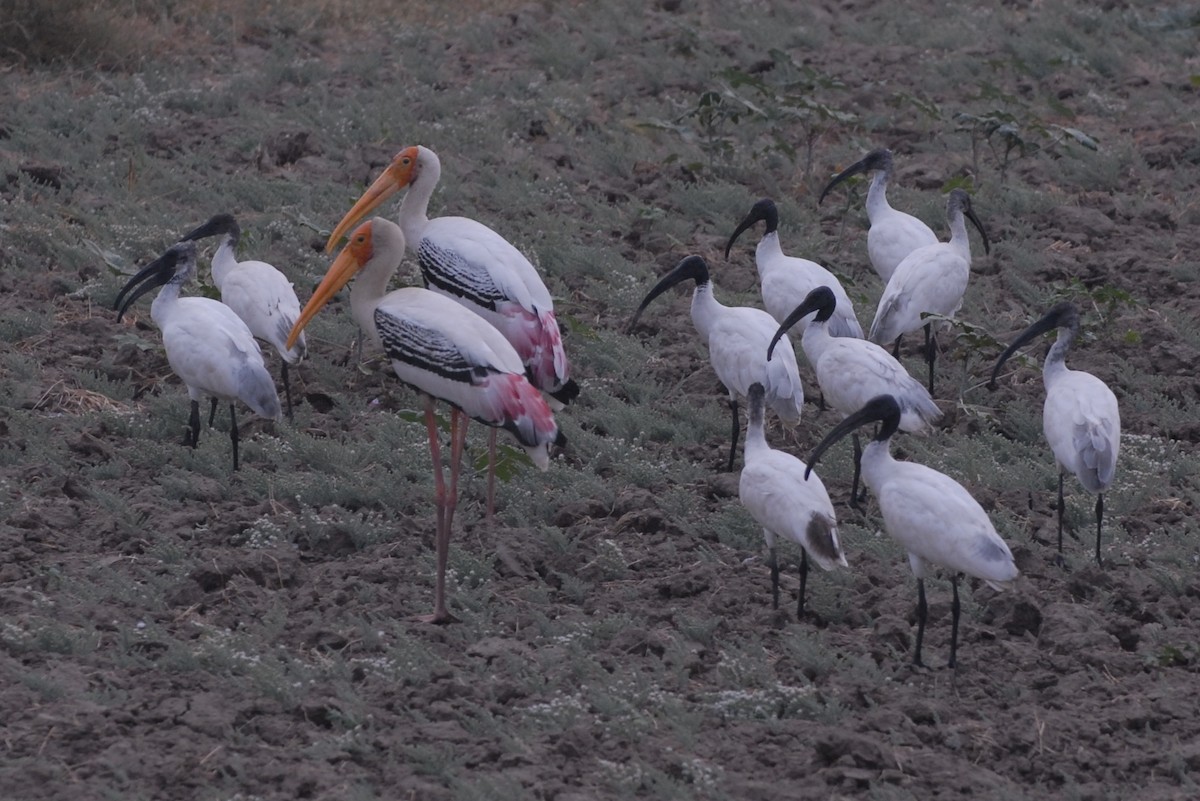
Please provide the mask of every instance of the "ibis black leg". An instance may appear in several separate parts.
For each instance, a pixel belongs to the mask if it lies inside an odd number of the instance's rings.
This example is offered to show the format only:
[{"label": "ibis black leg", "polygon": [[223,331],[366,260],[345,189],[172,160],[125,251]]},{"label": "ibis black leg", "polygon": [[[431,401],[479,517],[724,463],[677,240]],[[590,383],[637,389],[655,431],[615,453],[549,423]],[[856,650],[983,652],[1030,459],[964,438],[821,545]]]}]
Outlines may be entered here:
[{"label": "ibis black leg", "polygon": [[952,669],[956,667],[956,659],[958,630],[960,615],[960,602],[958,590],[958,575],[954,573],[951,577],[951,582],[953,595],[952,606],[952,630],[950,654],[948,665]]},{"label": "ibis black leg", "polygon": [[211,398],[210,415],[208,423],[209,428],[213,427],[218,406],[218,399],[214,397]]},{"label": "ibis black leg", "polygon": [[803,619],[808,568],[807,552],[802,549],[801,553],[800,570],[800,585],[797,609],[797,620]]},{"label": "ibis black leg", "polygon": [[1065,505],[1063,491],[1063,475],[1061,470],[1059,474],[1057,506],[1058,527],[1057,534],[1057,546],[1060,560],[1063,552],[1063,521]]},{"label": "ibis black leg", "polygon": [[861,467],[861,458],[862,454],[861,443],[857,433],[853,433],[852,439],[854,450],[854,469],[852,485],[852,492],[850,502],[851,508],[860,509],[858,491],[860,479]]},{"label": "ibis black leg", "polygon": [[282,366],[281,369],[281,376],[285,391],[286,404],[287,410],[287,416],[290,423],[293,419],[293,415],[292,400],[290,390],[289,374],[287,361],[281,359]]},{"label": "ibis black leg", "polygon": [[916,666],[924,666],[921,656],[921,651],[927,615],[927,608],[924,581],[918,578],[918,604],[917,609],[918,625],[918,629],[914,652],[913,663]]},{"label": "ibis black leg", "polygon": [[934,392],[934,367],[937,355],[936,336],[931,329],[931,324],[927,323],[924,327],[925,337],[926,357],[928,364],[928,388],[931,394]]},{"label": "ibis black leg", "polygon": [[738,405],[736,400],[730,400],[729,404],[730,406],[732,419],[731,438],[731,446],[727,468],[727,472],[732,472],[735,460],[737,446],[739,435],[739,428]]},{"label": "ibis black leg", "polygon": [[892,352],[893,358],[900,359],[900,352],[902,337],[902,335],[896,338],[893,348]]},{"label": "ibis black leg", "polygon": [[190,413],[188,425],[183,444],[187,446],[195,448],[197,446],[200,427],[199,401],[193,399],[190,404]]},{"label": "ibis black leg", "polygon": [[769,549],[769,565],[771,573],[773,608],[778,610],[779,602],[779,572],[776,548],[772,545]]},{"label": "ibis black leg", "polygon": [[1103,566],[1101,555],[1101,533],[1103,513],[1103,494],[1099,493],[1097,498],[1096,509],[1095,509],[1097,525],[1096,546],[1096,559],[1099,566]]},{"label": "ibis black leg", "polygon": [[236,420],[235,408],[233,403],[230,404],[231,420],[231,427],[230,432],[233,454],[233,471],[239,470],[239,435]]}]

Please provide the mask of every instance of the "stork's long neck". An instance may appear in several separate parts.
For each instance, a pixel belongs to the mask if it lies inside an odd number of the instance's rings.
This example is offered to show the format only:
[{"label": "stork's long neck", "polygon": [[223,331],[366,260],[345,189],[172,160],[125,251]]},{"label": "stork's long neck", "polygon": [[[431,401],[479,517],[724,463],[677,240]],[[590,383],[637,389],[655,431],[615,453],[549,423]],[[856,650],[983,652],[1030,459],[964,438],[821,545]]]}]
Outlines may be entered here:
[{"label": "stork's long neck", "polygon": [[230,273],[238,264],[235,252],[237,241],[232,235],[227,234],[222,237],[222,241],[212,258],[212,280],[219,290],[223,287],[223,283]]},{"label": "stork's long neck", "polygon": [[429,221],[428,208],[431,197],[440,179],[440,163],[436,157],[427,158],[430,154],[422,153],[421,171],[409,185],[400,207],[397,221],[403,232],[409,250],[415,252],[420,243],[423,230]]},{"label": "stork's long neck", "polygon": [[362,269],[356,277],[350,290],[350,301],[352,317],[365,336],[373,342],[378,343],[378,336],[375,330],[374,313],[380,301],[387,292],[387,288],[397,266],[395,258],[375,255]]}]

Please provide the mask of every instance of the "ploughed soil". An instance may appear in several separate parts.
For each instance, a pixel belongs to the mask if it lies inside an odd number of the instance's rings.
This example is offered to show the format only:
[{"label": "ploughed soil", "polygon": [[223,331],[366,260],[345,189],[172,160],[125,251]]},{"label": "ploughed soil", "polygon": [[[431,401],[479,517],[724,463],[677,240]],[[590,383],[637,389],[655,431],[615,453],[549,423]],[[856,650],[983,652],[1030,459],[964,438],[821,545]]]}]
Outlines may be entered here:
[{"label": "ploughed soil", "polygon": [[[182,417],[186,400],[160,349],[131,343],[131,331],[155,347],[153,327],[132,328],[72,290],[99,277],[113,293],[120,283],[98,264],[67,275],[52,263],[41,273],[0,273],[0,310],[34,309],[48,320],[41,332],[2,345],[30,365],[25,389],[0,403],[0,482],[0,798],[545,798],[1200,798],[1200,582],[1172,534],[1196,535],[1193,478],[1163,463],[1121,483],[1136,500],[1111,499],[1103,568],[1092,561],[1091,499],[1068,477],[1068,568],[1053,563],[1054,500],[1049,483],[1026,492],[993,490],[981,476],[961,478],[989,512],[1019,515],[1025,528],[1011,543],[1023,576],[1012,593],[965,581],[959,669],[948,671],[949,584],[931,583],[925,669],[913,667],[915,585],[902,553],[862,541],[883,528],[877,507],[850,511],[847,486],[827,480],[840,517],[866,536],[846,541],[851,567],[832,594],[826,574],[810,575],[810,615],[795,622],[796,570],[785,568],[782,609],[773,611],[761,551],[693,537],[679,512],[661,504],[666,487],[614,486],[608,499],[579,497],[548,514],[543,528],[481,523],[478,479],[468,486],[453,547],[485,572],[484,589],[450,591],[486,602],[457,610],[465,622],[440,628],[413,621],[432,598],[432,488],[425,473],[397,474],[397,482],[423,482],[399,508],[362,509],[396,534],[367,546],[334,525],[307,539],[294,531],[329,511],[261,492],[265,483],[187,473],[188,458],[166,447],[159,469],[131,453],[150,442],[130,421],[159,392]],[[1118,333],[1100,331],[1069,358],[1115,387],[1127,437],[1192,459],[1200,429],[1137,399],[1145,391],[1194,409],[1197,338],[1177,321],[1200,319],[1200,282],[1171,267],[1200,253],[1196,129],[1172,107],[1077,123],[1102,142],[1129,142],[1140,153],[1122,194],[1041,185],[1036,159],[1017,162],[1007,181],[1060,198],[1035,220],[982,212],[995,243],[1024,230],[1038,267],[1025,281],[1078,281],[1082,291],[1111,286],[1137,301],[1084,308],[1085,316],[1107,313]],[[328,407],[376,392],[384,411],[417,403],[382,372],[345,379],[340,369],[303,368],[297,392],[306,435],[351,442],[368,411],[340,416]],[[674,357],[651,365],[690,402],[720,406],[723,396],[692,337],[682,294],[631,336],[659,335]],[[649,166],[626,186],[598,165],[547,142],[544,157],[571,187],[598,186],[670,208],[670,195],[696,179],[676,165]],[[988,424],[946,394],[945,442],[1041,409],[1041,378],[1031,363],[985,402],[1009,410]],[[1036,314],[1004,295],[1005,264],[979,256],[967,311],[999,337],[1009,337]],[[682,244],[648,233],[612,232],[614,249],[657,272],[691,249],[717,260],[732,221]],[[914,146],[899,129],[878,137],[897,148],[898,184],[933,192],[968,160]],[[703,519],[737,502],[737,474],[722,474],[725,428],[687,455],[709,467],[690,514]],[[853,79],[902,66],[902,52],[858,47],[820,51],[821,69]],[[868,287],[861,212],[842,230],[841,214],[825,207],[813,215]],[[273,432],[244,412],[246,472],[305,468],[268,445]],[[553,286],[567,313],[616,331],[632,310]],[[308,163],[358,187],[398,141],[364,147],[366,165],[318,152]],[[45,169],[42,200],[70,204],[72,179],[86,164],[32,165]],[[112,399],[78,389],[77,371],[91,369],[134,386],[135,398]],[[837,418],[811,404],[792,450],[802,457]],[[721,274],[722,287],[752,293],[756,279],[748,245]],[[1150,70],[1103,87],[1126,99],[1162,77]],[[196,132],[185,149],[225,153],[223,128]],[[583,360],[576,367],[585,388],[621,384]],[[1088,93],[1088,73],[1059,74],[1059,96]],[[344,347],[316,341],[309,356],[313,363],[346,359]],[[248,542],[274,514],[282,531],[275,543]],[[551,470],[580,470],[591,462],[568,448]],[[1195,90],[1183,84],[1163,95],[1195,110]],[[683,4],[659,3],[647,23],[650,31]],[[501,208],[463,212],[513,227]],[[950,340],[941,363],[950,371],[964,340]],[[225,445],[225,411],[205,437]],[[464,52],[462,82],[484,67]],[[737,670],[756,692],[732,695]],[[547,11],[537,6],[511,12],[545,22]],[[838,168],[817,149],[817,174]],[[1035,437],[1029,459],[1053,458]],[[29,162],[6,150],[5,172]],[[14,68],[4,81],[36,80]]]}]

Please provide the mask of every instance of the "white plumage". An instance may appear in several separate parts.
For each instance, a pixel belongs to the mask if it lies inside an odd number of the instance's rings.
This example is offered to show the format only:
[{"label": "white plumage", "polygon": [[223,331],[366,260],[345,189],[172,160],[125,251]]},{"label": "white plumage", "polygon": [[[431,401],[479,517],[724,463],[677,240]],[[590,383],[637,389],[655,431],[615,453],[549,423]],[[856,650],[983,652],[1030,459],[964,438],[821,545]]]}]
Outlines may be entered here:
[{"label": "white plumage", "polygon": [[[881,347],[867,340],[831,336],[827,325],[836,307],[835,295],[826,287],[818,287],[788,316],[778,328],[768,349],[768,358],[772,357],[775,342],[797,321],[816,312],[800,341],[815,374],[825,401],[844,416],[858,411],[871,399],[881,394],[894,396],[901,410],[900,430],[917,433],[928,432],[941,416],[941,412],[924,386],[912,377],[897,360]],[[852,499],[857,503],[858,473],[856,469]]]},{"label": "white plumage", "polygon": [[196,274],[196,246],[190,241],[175,244],[131,279],[118,296],[114,305],[119,308],[118,320],[138,297],[156,287],[163,286],[151,305],[151,316],[160,329],[169,364],[187,387],[192,410],[184,443],[196,447],[200,430],[199,401],[206,396],[212,398],[213,412],[219,400],[230,402],[234,470],[238,469],[238,435],[234,401],[242,401],[261,417],[277,421],[281,414],[280,403],[274,384],[265,367],[259,346],[249,329],[233,310],[222,303],[203,297],[180,297],[180,289]]},{"label": "white plumage", "polygon": [[953,588],[952,631],[949,666],[956,665],[958,619],[960,611],[956,573],[967,573],[1000,590],[1009,587],[1019,574],[1009,547],[997,533],[984,510],[962,485],[942,473],[917,463],[895,461],[890,452],[890,439],[899,427],[900,409],[894,398],[885,395],[875,398],[837,425],[814,450],[809,459],[809,470],[833,443],[863,425],[879,421],[881,430],[862,452],[862,477],[877,498],[887,532],[908,552],[911,570],[918,580],[918,630],[913,662],[921,665],[921,647],[927,613],[923,580],[938,566],[950,569]]},{"label": "white plumage", "polygon": [[890,150],[880,149],[872,152],[831,179],[820,195],[819,204],[832,188],[854,175],[870,171],[874,172],[867,194],[866,207],[869,223],[867,242],[868,256],[874,270],[884,282],[888,282],[897,267],[905,257],[918,248],[937,243],[937,237],[930,227],[914,216],[893,208],[887,198],[886,191],[893,169],[893,156]]},{"label": "white plumage", "polygon": [[298,364],[307,354],[306,339],[302,333],[293,347],[287,347],[286,340],[300,313],[300,305],[292,283],[281,271],[266,262],[255,260],[237,261],[236,250],[240,236],[240,226],[232,215],[220,213],[184,236],[180,241],[193,241],[215,235],[223,236],[211,263],[213,281],[221,294],[221,300],[241,318],[255,337],[269,343],[281,356],[281,376],[284,387],[288,417],[293,416],[288,365]]},{"label": "white plumage", "polygon": [[695,328],[708,346],[710,363],[727,391],[732,415],[732,441],[727,470],[733,470],[740,427],[737,408],[739,399],[746,397],[752,383],[761,383],[765,391],[765,403],[790,427],[799,423],[803,401],[803,390],[795,355],[790,342],[786,340],[780,348],[780,359],[775,361],[767,359],[767,349],[777,328],[775,321],[765,310],[727,306],[716,300],[707,264],[700,256],[688,256],[657,283],[644,298],[628,326],[632,327],[650,302],[668,289],[685,280],[693,280],[696,284],[691,305],[691,315]]},{"label": "white plumage", "polygon": [[1069,369],[1065,363],[1065,357],[1079,330],[1078,308],[1072,302],[1064,302],[1057,305],[1014,340],[997,361],[988,387],[994,389],[996,378],[1002,366],[1016,350],[1049,330],[1058,328],[1058,338],[1047,354],[1043,370],[1043,378],[1046,394],[1043,410],[1043,430],[1059,468],[1058,497],[1058,552],[1061,560],[1064,504],[1063,493],[1063,474],[1074,474],[1087,492],[1097,495],[1096,511],[1096,560],[1101,565],[1101,539],[1103,512],[1103,493],[1113,482],[1120,442],[1120,418],[1117,398],[1104,382],[1090,373]]},{"label": "white plumage", "polygon": [[744,449],[744,463],[739,482],[739,497],[742,504],[762,527],[769,552],[774,607],[778,608],[778,569],[776,538],[781,535],[801,546],[800,585],[796,617],[803,616],[809,554],[824,571],[847,564],[838,536],[835,512],[827,491],[817,475],[805,477],[806,465],[799,459],[783,451],[772,449],[766,441],[764,427],[764,387],[754,382],[748,392],[748,423]]},{"label": "white plumage", "polygon": [[[760,221],[765,222],[765,231],[755,251],[755,260],[760,279],[764,308],[778,322],[782,322],[793,309],[817,286],[826,286],[833,292],[837,302],[835,311],[828,328],[833,336],[862,338],[863,333],[848,296],[837,277],[823,266],[810,260],[785,255],[782,250],[778,230],[778,209],[771,199],[761,199],[754,205],[729,238],[725,251],[727,260],[732,246],[740,234]],[[801,320],[802,331],[807,327],[807,320]]]}]

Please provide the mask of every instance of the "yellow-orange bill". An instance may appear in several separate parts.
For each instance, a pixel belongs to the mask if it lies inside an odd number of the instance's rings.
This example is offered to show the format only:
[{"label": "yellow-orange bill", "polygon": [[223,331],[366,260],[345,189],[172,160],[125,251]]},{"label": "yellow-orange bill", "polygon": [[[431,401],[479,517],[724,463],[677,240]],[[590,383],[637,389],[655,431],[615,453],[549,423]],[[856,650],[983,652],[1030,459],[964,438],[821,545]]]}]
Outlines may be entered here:
[{"label": "yellow-orange bill", "polygon": [[368,221],[355,230],[347,246],[338,254],[294,325],[287,340],[287,349],[293,347],[301,332],[306,326],[336,293],[341,290],[371,257],[371,222]]}]

